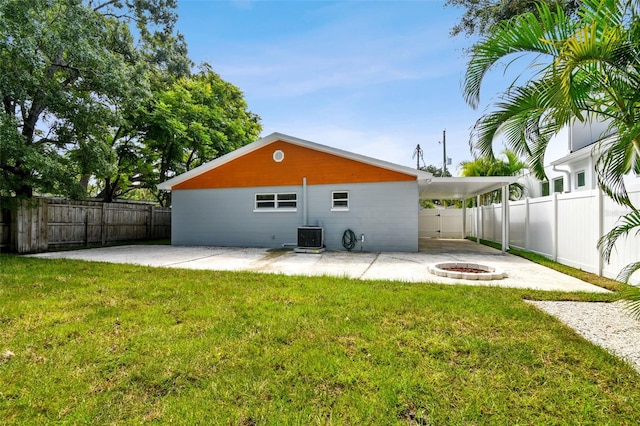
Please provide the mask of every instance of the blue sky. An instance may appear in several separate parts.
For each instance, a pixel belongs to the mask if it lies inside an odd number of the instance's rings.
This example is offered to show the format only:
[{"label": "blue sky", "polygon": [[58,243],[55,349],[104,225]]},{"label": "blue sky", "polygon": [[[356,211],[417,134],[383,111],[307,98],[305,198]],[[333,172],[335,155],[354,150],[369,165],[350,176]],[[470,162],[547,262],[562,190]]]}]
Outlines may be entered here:
[{"label": "blue sky", "polygon": [[[210,63],[216,72],[243,91],[251,111],[261,116],[264,136],[276,131],[342,149],[412,167],[416,164],[412,156],[417,143],[423,148],[425,164],[442,165],[442,132],[446,128],[447,156],[452,158],[452,173],[456,176],[458,163],[471,159],[468,143],[469,130],[483,109],[474,112],[463,100],[460,88],[465,69],[464,48],[469,47],[473,41],[464,37],[450,38],[449,31],[462,13],[461,9],[444,8],[444,1],[252,1],[178,0],[178,30],[185,35],[192,61]],[[489,82],[485,104],[495,93]]]}]

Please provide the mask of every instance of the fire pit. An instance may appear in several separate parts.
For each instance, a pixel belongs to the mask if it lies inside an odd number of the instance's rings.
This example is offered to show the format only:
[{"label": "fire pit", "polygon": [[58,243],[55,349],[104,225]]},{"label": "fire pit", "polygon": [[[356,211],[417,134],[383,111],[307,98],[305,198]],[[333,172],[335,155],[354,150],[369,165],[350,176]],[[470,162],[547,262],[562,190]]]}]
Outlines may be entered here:
[{"label": "fire pit", "polygon": [[457,279],[478,280],[497,280],[507,277],[506,272],[489,266],[474,263],[454,262],[446,262],[428,266],[428,271],[433,274],[439,276]]}]

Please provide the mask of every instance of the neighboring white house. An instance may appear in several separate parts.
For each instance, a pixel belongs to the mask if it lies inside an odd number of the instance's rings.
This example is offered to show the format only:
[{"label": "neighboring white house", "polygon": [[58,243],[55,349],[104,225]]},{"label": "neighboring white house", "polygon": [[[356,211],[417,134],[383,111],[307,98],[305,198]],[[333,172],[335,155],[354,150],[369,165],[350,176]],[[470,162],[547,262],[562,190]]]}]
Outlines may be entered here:
[{"label": "neighboring white house", "polygon": [[540,181],[529,174],[520,180],[525,186],[527,195],[532,198],[550,195],[554,193],[567,193],[586,190],[595,189],[597,184],[597,179],[595,171],[595,164],[599,156],[600,149],[606,149],[608,134],[608,124],[599,122],[589,122],[585,123],[575,123],[563,130],[550,141],[545,157],[545,170],[548,180]]}]

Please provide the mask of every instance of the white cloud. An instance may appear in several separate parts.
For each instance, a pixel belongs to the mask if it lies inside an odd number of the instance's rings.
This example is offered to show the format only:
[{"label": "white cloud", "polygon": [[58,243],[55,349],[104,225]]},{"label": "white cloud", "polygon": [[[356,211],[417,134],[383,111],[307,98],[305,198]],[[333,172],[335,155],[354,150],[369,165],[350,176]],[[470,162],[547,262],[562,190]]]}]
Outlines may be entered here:
[{"label": "white cloud", "polygon": [[[218,15],[219,31],[206,29],[213,37],[198,34],[201,45],[189,45],[200,52],[200,58],[211,57],[214,69],[225,79],[241,88],[251,110],[263,117],[264,135],[276,131],[415,168],[415,160],[411,158],[417,143],[425,150],[425,163],[439,166],[442,161],[442,146],[438,144],[444,127],[448,128],[447,150],[455,165],[470,157],[467,143],[469,127],[477,116],[462,101],[459,85],[464,66],[461,49],[469,44],[469,40],[448,38],[453,14],[441,12],[442,2],[311,2],[300,8],[300,2],[290,3],[254,1],[247,10],[222,8],[233,17],[229,21]],[[211,8],[211,15],[221,8]]]},{"label": "white cloud", "polygon": [[[452,47],[452,40],[440,37],[447,30],[442,26],[426,25],[420,28],[384,27],[370,17],[347,16],[310,30],[276,37],[264,41],[236,42],[225,43],[221,51],[234,53],[224,55],[215,69],[222,75],[256,97],[264,98],[301,96],[328,89],[354,89],[400,81],[427,80],[447,75],[459,74],[460,66],[456,51]],[[439,56],[443,59],[437,62],[432,59]],[[383,19],[376,15],[377,20]]]}]

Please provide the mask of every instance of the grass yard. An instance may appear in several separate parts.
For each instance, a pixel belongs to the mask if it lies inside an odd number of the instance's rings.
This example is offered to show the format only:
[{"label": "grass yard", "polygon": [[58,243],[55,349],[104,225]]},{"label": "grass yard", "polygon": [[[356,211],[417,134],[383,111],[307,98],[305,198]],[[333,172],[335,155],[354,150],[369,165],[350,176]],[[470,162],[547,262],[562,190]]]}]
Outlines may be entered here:
[{"label": "grass yard", "polygon": [[439,425],[450,424],[637,424],[640,413],[640,376],[628,365],[576,335],[564,325],[523,302],[523,297],[536,297],[536,292],[512,289],[362,281],[325,277],[307,278],[273,275],[170,269],[0,256],[0,352],[11,351],[15,356],[0,354],[0,422],[10,424],[107,424],[154,423],[246,425],[263,424]]}]

